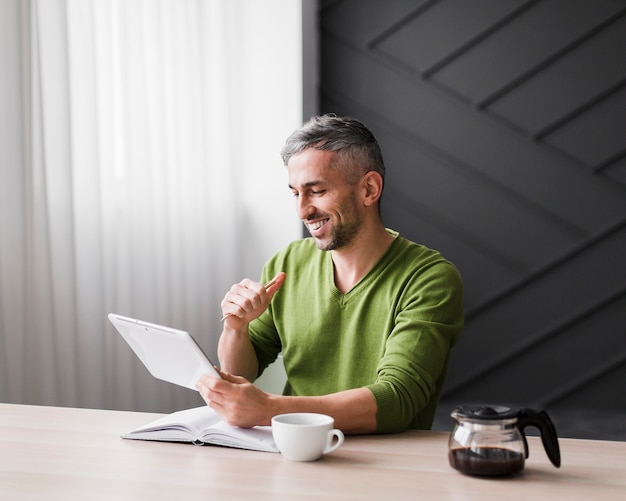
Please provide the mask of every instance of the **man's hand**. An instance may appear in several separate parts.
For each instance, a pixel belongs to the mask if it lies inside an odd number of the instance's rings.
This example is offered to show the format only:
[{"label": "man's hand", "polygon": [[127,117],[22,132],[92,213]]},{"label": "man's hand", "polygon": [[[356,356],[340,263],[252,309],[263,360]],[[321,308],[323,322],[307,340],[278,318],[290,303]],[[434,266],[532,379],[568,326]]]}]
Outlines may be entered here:
[{"label": "man's hand", "polygon": [[366,388],[356,388],[322,396],[284,396],[265,393],[243,377],[232,375],[218,369],[223,379],[206,375],[201,378],[197,385],[198,390],[208,406],[214,409],[228,425],[248,428],[259,425],[271,425],[271,419],[274,415],[291,412],[315,412],[331,415],[335,420],[335,426],[347,434],[372,433],[376,431],[377,404],[371,391]]},{"label": "man's hand", "polygon": [[282,272],[276,275],[270,282],[264,285],[249,279],[245,279],[238,283],[233,285],[227,293],[221,303],[223,317],[225,324],[234,329],[238,329],[249,323],[260,315],[268,306],[274,295],[283,285],[286,274]]},{"label": "man's hand", "polygon": [[271,425],[271,418],[274,414],[271,407],[273,396],[264,392],[242,377],[229,374],[218,369],[222,379],[206,375],[201,378],[197,385],[198,390],[208,406],[215,410],[228,425],[248,428],[258,425]]}]

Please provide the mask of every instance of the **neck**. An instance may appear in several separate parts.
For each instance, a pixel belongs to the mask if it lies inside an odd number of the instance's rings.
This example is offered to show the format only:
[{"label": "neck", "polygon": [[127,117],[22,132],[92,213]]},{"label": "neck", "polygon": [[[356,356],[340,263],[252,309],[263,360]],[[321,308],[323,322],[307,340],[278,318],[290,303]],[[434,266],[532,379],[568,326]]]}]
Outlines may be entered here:
[{"label": "neck", "polygon": [[393,241],[393,236],[386,231],[383,225],[370,231],[361,233],[350,246],[344,248],[331,251],[335,273],[335,285],[343,294],[352,289],[376,264],[388,249]]}]

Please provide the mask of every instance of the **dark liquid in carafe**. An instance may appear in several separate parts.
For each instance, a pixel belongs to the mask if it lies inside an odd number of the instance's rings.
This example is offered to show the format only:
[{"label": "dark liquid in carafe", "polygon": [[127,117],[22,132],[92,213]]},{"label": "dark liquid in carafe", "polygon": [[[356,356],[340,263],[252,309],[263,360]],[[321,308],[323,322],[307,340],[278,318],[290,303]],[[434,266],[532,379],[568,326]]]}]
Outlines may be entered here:
[{"label": "dark liquid in carafe", "polygon": [[518,452],[507,449],[494,447],[479,447],[475,448],[460,448],[449,451],[449,462],[452,467],[462,472],[470,475],[491,476],[499,476],[515,474],[523,469],[525,459],[523,454]]}]

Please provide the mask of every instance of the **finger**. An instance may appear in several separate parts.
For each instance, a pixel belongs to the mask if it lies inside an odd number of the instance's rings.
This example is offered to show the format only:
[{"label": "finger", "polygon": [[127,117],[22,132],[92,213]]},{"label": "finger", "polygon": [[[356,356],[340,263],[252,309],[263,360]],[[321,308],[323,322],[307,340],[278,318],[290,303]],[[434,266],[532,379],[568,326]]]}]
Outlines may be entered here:
[{"label": "finger", "polygon": [[221,307],[223,315],[221,319],[222,322],[230,317],[234,317],[240,320],[244,319],[248,312],[254,309],[252,306],[249,306],[250,310],[246,310],[245,308],[233,301],[229,301],[226,297],[221,303]]},{"label": "finger", "polygon": [[271,282],[264,286],[249,279],[245,279],[237,284],[233,285],[222,301],[221,304],[223,314],[222,321],[231,316],[235,316],[241,319],[248,313],[260,307],[263,303],[265,299],[264,295]]},{"label": "finger", "polygon": [[214,383],[219,380],[214,376],[208,374],[204,374],[196,383],[196,388],[199,392],[203,399],[208,403],[212,399],[212,395],[214,391]]},{"label": "finger", "polygon": [[[207,373],[202,375],[199,379],[197,383],[197,386],[210,387],[212,382],[219,379],[216,376],[212,374]],[[219,373],[218,367],[214,367],[218,372]]]},{"label": "finger", "polygon": [[197,382],[196,387],[200,395],[205,402],[208,406],[211,406],[211,400],[209,396],[209,389],[201,380]]},{"label": "finger", "polygon": [[209,381],[209,385],[201,382],[196,385],[201,396],[208,406],[215,409],[217,407],[223,408],[225,403],[228,399],[228,395],[224,391],[224,386],[221,390],[214,383],[214,381],[222,381],[212,377],[213,381]]},{"label": "finger", "polygon": [[229,291],[221,302],[221,307],[223,315],[222,320],[223,321],[230,316],[238,316],[238,312],[241,308],[230,298],[231,292]]},{"label": "finger", "polygon": [[233,285],[221,303],[222,311],[223,315],[220,321],[224,321],[230,317],[235,317],[242,321],[248,313],[259,308],[263,305],[269,303],[275,294],[282,286],[287,275],[283,272],[279,272],[275,277],[264,285],[246,278],[238,284]]},{"label": "finger", "polygon": [[[222,304],[222,309],[223,315],[220,321],[224,322],[227,318],[231,317],[235,317],[239,319],[242,319],[244,315],[245,317],[245,312],[242,311],[241,313],[232,311],[227,311],[229,308],[224,304]],[[240,310],[240,308],[232,303],[231,303],[234,307],[235,305],[238,310]]]},{"label": "finger", "polygon": [[245,312],[253,310],[261,304],[264,289],[262,285],[247,279],[234,286],[226,299],[232,302],[242,310]]}]

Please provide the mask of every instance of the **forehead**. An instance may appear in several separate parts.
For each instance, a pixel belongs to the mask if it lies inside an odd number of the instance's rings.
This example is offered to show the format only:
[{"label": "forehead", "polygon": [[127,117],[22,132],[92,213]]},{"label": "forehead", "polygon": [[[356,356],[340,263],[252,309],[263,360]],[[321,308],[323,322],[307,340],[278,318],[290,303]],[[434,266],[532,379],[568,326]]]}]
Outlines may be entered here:
[{"label": "forehead", "polygon": [[340,173],[337,169],[331,168],[331,162],[336,152],[307,148],[300,153],[291,157],[287,166],[290,187],[297,188],[309,185],[316,184],[335,182],[343,179]]}]

